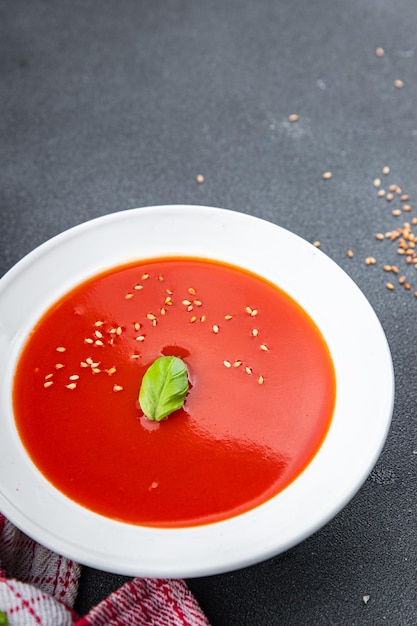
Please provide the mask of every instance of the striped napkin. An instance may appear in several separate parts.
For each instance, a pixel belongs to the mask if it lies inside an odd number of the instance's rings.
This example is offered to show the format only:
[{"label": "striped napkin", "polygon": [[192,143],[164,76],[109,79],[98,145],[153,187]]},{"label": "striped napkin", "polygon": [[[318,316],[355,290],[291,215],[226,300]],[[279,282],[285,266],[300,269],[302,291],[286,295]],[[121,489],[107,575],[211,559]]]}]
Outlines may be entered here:
[{"label": "striped napkin", "polygon": [[81,569],[80,565],[47,549],[25,535],[0,513],[0,611],[7,615],[8,626],[209,626],[207,619],[186,584],[183,580],[153,579],[136,578],[126,583],[90,611],[86,616],[80,617],[72,609],[76,598]]}]

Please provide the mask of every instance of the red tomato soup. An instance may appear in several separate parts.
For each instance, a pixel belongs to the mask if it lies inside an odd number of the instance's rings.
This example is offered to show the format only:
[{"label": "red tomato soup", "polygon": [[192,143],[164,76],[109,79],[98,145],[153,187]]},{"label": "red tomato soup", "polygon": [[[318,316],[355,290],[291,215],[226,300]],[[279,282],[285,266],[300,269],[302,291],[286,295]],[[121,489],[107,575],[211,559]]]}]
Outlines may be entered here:
[{"label": "red tomato soup", "polygon": [[[162,527],[181,527],[219,521],[252,509],[282,491],[303,471],[319,449],[331,422],[335,399],[335,375],[329,351],[317,327],[303,309],[283,291],[259,277],[231,265],[202,259],[160,258],[114,268],[80,284],[49,309],[31,333],[23,349],[15,373],[13,400],[18,432],[32,460],[47,479],[72,500],[99,514],[129,523]],[[183,407],[159,423],[144,417],[137,399],[145,370],[161,355],[180,356],[187,366],[190,387]]]}]

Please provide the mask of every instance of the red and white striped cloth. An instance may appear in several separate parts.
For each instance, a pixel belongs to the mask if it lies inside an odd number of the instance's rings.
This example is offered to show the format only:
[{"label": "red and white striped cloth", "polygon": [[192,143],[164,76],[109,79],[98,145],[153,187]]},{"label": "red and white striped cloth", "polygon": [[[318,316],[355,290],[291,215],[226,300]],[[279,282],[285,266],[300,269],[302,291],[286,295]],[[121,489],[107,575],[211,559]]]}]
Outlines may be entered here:
[{"label": "red and white striped cloth", "polygon": [[80,617],[72,610],[76,597],[81,569],[80,565],[51,551],[32,540],[15,527],[0,513],[0,610],[7,615],[9,626],[209,626],[207,619],[186,584],[183,580],[153,579],[136,578],[125,584],[95,607],[86,616]]}]

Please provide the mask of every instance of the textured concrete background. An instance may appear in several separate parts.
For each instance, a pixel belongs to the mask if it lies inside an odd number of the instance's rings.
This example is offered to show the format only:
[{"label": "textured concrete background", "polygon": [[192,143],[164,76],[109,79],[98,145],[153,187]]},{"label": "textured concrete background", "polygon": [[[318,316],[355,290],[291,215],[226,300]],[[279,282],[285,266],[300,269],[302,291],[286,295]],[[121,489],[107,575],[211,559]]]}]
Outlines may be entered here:
[{"label": "textured concrete background", "polygon": [[[51,1],[0,0],[0,275],[29,251],[56,233],[92,217],[132,207],[169,203],[188,203],[220,206],[266,218],[312,241],[320,240],[322,250],[347,271],[372,303],[387,334],[393,356],[397,388],[393,423],[384,451],[374,471],[354,500],[326,527],[284,555],[241,571],[188,582],[214,626],[247,625],[261,626],[417,624],[416,550],[417,398],[415,346],[417,326],[417,272],[396,254],[396,244],[376,241],[373,233],[389,231],[417,215],[417,5],[415,0],[256,0],[213,0],[205,2],[187,0]],[[125,579],[85,568],[77,608],[84,612]],[[384,190],[394,183],[410,196],[411,212],[391,215],[402,204],[398,195],[390,202],[378,197],[372,181],[380,176]],[[407,292],[392,274],[395,291],[387,291],[383,263],[397,264],[412,288]],[[298,113],[299,122],[289,123],[288,115]],[[367,256],[375,256],[376,265],[365,265]],[[332,179],[323,181],[323,171],[332,171]],[[384,47],[385,55],[377,57],[375,48]],[[390,175],[380,173],[384,165],[390,166]],[[403,88],[394,87],[394,80],[403,80]],[[197,184],[196,175],[204,175],[204,184]]]}]

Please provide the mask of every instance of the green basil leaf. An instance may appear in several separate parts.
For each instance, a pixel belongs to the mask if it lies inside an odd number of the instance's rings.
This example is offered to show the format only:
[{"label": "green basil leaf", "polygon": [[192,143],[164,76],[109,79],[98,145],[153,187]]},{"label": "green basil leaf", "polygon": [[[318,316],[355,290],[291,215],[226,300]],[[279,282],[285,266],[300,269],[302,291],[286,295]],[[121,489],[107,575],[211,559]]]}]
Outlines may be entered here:
[{"label": "green basil leaf", "polygon": [[164,356],[155,360],[147,370],[143,377],[139,394],[139,402],[142,410],[147,418],[153,421],[160,421],[183,406],[189,387],[188,374],[186,365],[180,358],[173,356]]},{"label": "green basil leaf", "polygon": [[0,611],[0,626],[8,626],[8,621],[6,613]]}]

